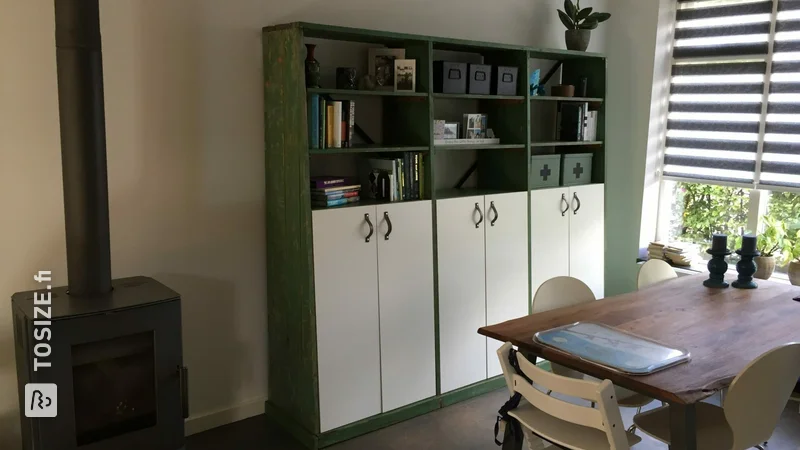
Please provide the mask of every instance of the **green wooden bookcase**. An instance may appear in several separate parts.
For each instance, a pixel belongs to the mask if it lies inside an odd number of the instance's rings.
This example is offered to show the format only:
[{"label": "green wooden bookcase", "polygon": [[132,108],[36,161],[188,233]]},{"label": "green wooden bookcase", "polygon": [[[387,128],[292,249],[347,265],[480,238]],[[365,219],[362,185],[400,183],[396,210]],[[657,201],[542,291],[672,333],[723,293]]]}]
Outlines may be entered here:
[{"label": "green wooden bookcase", "polygon": [[[436,200],[481,193],[530,191],[530,158],[532,154],[593,152],[593,183],[604,183],[606,59],[602,54],[472,41],[306,23],[293,23],[263,28],[266,181],[267,295],[269,361],[267,415],[310,448],[321,448],[505,386],[501,376],[441,395],[437,372],[437,396],[324,433],[320,433],[318,387],[312,227],[312,208],[310,198],[310,159],[317,157],[357,158],[366,155],[412,151],[425,153],[426,187],[422,195],[435,206]],[[416,93],[400,93],[381,91],[343,91],[327,87],[306,89],[304,81],[305,40],[309,38],[352,42],[406,49],[406,58],[417,60]],[[384,143],[339,149],[311,149],[309,143],[306,106],[308,97],[312,93],[344,98],[380,98],[384,105]],[[488,64],[519,67],[519,96],[506,96],[433,93],[433,61],[438,50],[480,54]],[[503,144],[479,146],[434,146],[432,125],[439,103],[463,101],[489,115],[490,125],[502,139]],[[533,127],[530,112],[536,108],[555,108],[563,101],[591,102],[599,112],[597,142],[566,143],[530,138],[552,132]],[[562,83],[578,85],[582,77],[588,77],[587,99],[529,95],[528,76],[530,60],[562,61]],[[437,184],[437,176],[458,152],[473,152],[477,166],[477,186],[467,189],[447,189]],[[435,320],[438,324],[438,302],[434,299]],[[401,124],[403,133],[392,132]],[[437,325],[437,370],[439,357]],[[368,199],[354,205],[368,205]],[[435,292],[438,274],[434,273]]]}]

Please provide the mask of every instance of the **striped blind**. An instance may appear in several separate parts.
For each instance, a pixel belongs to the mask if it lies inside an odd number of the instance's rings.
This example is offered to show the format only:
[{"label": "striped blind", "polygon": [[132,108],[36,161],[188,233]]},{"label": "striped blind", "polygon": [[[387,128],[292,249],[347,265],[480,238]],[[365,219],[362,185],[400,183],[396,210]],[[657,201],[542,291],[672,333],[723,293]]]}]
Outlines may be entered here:
[{"label": "striped blind", "polygon": [[731,183],[776,190],[800,188],[800,0],[678,0],[664,168],[664,175],[669,178]]}]

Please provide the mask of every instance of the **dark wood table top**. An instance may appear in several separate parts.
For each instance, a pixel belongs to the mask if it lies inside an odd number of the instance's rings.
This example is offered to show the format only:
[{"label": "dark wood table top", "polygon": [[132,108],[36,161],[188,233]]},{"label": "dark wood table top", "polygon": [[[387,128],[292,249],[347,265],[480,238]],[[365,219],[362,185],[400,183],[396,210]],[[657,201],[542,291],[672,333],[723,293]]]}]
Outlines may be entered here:
[{"label": "dark wood table top", "polygon": [[[751,361],[766,351],[786,343],[800,341],[800,303],[792,299],[800,295],[800,287],[757,279],[760,288],[752,290],[706,288],[701,283],[708,275],[696,275],[677,278],[638,291],[585,304],[535,314],[478,329],[479,334],[502,341],[509,341],[520,348],[536,355],[601,379],[610,379],[613,383],[659,400],[681,404],[693,404],[729,385],[737,374]],[[690,350],[691,361],[647,376],[633,376],[619,373],[534,342],[532,336],[537,332],[580,321],[601,323],[676,347]]]}]

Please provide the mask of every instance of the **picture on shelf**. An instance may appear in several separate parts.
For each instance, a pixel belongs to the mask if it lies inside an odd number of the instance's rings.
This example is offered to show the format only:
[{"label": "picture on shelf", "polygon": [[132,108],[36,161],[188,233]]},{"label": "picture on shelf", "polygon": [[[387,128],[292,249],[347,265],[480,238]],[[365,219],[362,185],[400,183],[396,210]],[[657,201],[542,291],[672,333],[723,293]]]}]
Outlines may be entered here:
[{"label": "picture on shelf", "polygon": [[394,88],[395,82],[394,76],[395,68],[394,60],[398,59],[405,59],[405,49],[375,48],[368,49],[368,61],[369,75],[373,77],[376,89],[381,90],[390,90]]},{"label": "picture on shelf", "polygon": [[485,130],[486,132],[487,116],[483,114],[464,114],[464,139],[482,139],[486,137]]},{"label": "picture on shelf", "polygon": [[444,132],[443,139],[458,139],[459,135],[459,124],[454,122],[447,122],[444,126]]},{"label": "picture on shelf", "polygon": [[395,72],[394,77],[394,90],[400,92],[415,92],[415,78],[416,60],[410,59],[394,59],[394,68]]}]

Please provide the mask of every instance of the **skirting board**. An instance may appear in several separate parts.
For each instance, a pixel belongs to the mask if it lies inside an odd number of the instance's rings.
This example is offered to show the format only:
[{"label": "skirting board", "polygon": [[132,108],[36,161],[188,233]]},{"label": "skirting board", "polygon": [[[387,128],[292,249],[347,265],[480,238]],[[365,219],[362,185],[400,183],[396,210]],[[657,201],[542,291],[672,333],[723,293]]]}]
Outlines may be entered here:
[{"label": "skirting board", "polygon": [[214,428],[225,425],[259,415],[264,414],[264,398],[254,398],[238,405],[197,416],[192,416],[185,420],[185,436],[196,434]]}]

